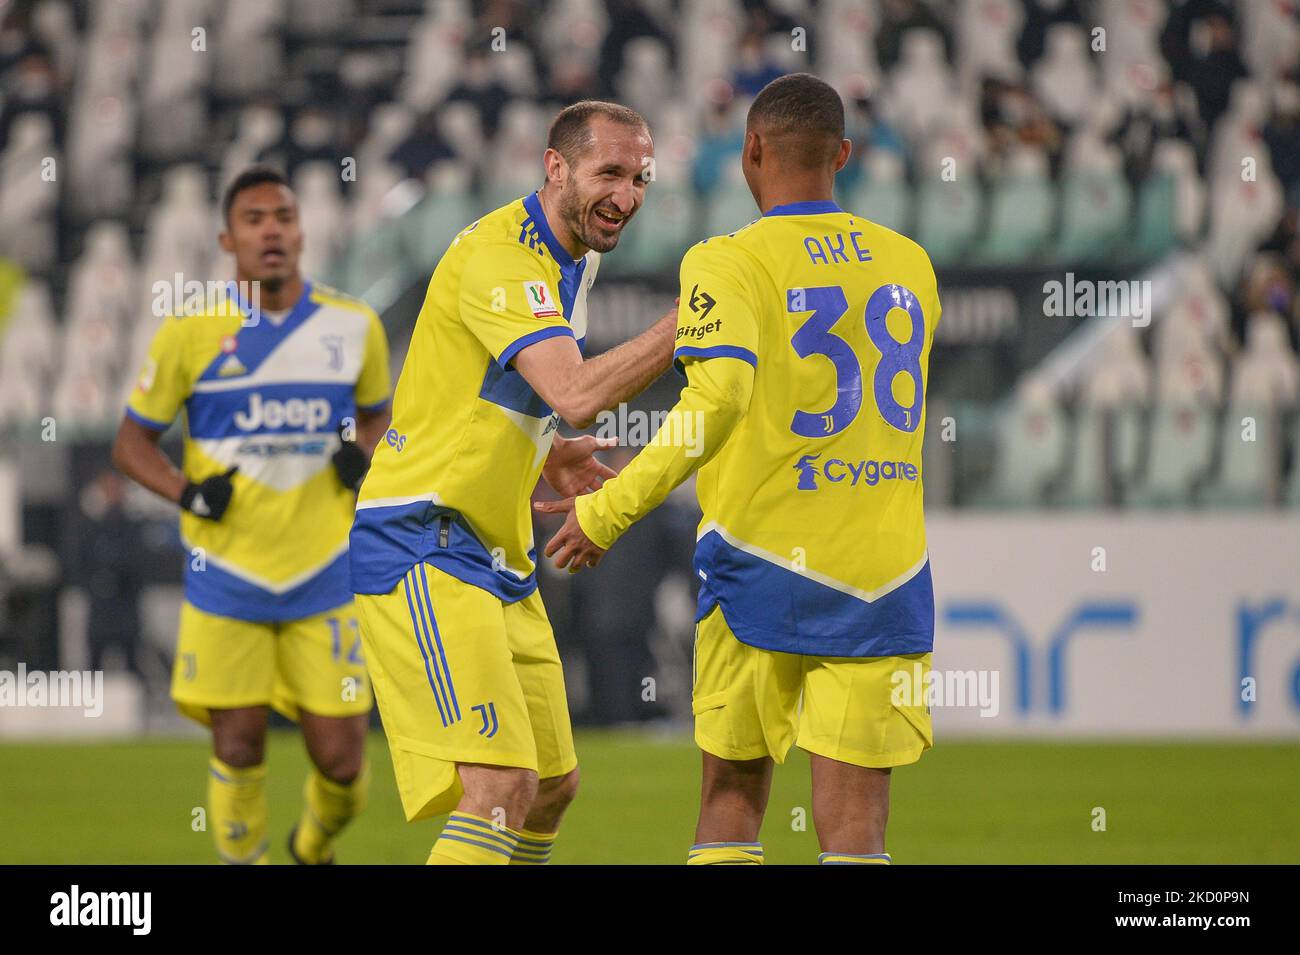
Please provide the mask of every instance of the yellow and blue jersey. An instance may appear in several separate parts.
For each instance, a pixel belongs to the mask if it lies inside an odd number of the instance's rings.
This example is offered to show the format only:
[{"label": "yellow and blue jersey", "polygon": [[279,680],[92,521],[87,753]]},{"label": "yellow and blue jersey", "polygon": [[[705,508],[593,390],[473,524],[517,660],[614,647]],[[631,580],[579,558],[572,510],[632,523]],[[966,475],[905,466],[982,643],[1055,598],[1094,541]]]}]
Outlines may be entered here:
[{"label": "yellow and blue jersey", "polygon": [[489,213],[460,232],[433,272],[396,388],[391,428],[377,449],[360,493],[351,539],[353,591],[360,594],[388,594],[410,569],[424,561],[507,602],[519,601],[536,589],[532,522],[528,504],[560,419],[510,363],[522,348],[554,336],[573,337],[582,347],[586,326],[586,295],[600,262],[595,251],[575,259],[557,242],[535,193]]},{"label": "yellow and blue jersey", "polygon": [[716,455],[698,470],[697,490],[703,513],[694,563],[700,583],[698,619],[718,605],[739,640],[764,649],[828,656],[883,656],[931,651],[934,625],[933,593],[924,526],[921,458],[928,360],[940,312],[935,275],[927,255],[915,242],[825,201],[781,205],[734,234],[711,238],[690,249],[681,266],[681,299],[675,360],[680,363],[723,357],[738,358],[755,366],[750,404]]},{"label": "yellow and blue jersey", "polygon": [[339,424],[362,410],[381,410],[390,398],[388,347],[380,319],[366,304],[327,287],[306,283],[301,297],[279,323],[249,310],[232,282],[222,294],[188,314],[167,317],[153,339],[143,369],[129,399],[125,414],[152,430],[165,431],[180,412],[184,418],[183,474],[195,483],[238,464],[230,506],[219,523],[181,512],[181,537],[192,553],[185,574],[185,599],[204,612],[251,621],[283,621],[308,617],[351,601],[347,547],[355,497],[336,476],[330,459],[340,445]]}]

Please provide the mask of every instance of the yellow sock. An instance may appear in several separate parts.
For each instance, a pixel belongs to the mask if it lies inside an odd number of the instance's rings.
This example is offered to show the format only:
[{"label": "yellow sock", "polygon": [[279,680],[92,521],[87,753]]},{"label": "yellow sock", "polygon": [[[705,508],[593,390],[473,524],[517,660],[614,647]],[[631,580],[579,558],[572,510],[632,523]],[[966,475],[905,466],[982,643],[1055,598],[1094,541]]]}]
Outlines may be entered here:
[{"label": "yellow sock", "polygon": [[213,831],[218,855],[226,864],[267,864],[267,842],[268,814],[265,790],[266,765],[244,768],[231,767],[215,757],[210,758],[208,783],[209,823]]},{"label": "yellow sock", "polygon": [[506,828],[496,829],[491,821],[469,813],[458,811],[451,814],[426,863],[430,865],[505,865],[509,863],[516,847],[517,837],[513,830]]},{"label": "yellow sock", "polygon": [[369,785],[369,768],[367,764],[351,783],[343,784],[331,780],[315,769],[308,776],[304,789],[305,805],[294,834],[293,851],[302,862],[308,864],[325,864],[332,858],[331,842],[339,833],[366,805]]},{"label": "yellow sock", "polygon": [[819,855],[818,863],[823,865],[869,864],[882,865],[892,865],[892,858],[888,853],[862,854],[855,854],[828,852],[824,852]]},{"label": "yellow sock", "polygon": [[508,864],[515,865],[541,865],[549,862],[551,852],[558,833],[539,833],[525,829],[514,831],[517,838],[517,846]]},{"label": "yellow sock", "polygon": [[717,842],[693,845],[688,854],[687,865],[749,864],[760,865],[764,864],[763,849],[759,842]]}]

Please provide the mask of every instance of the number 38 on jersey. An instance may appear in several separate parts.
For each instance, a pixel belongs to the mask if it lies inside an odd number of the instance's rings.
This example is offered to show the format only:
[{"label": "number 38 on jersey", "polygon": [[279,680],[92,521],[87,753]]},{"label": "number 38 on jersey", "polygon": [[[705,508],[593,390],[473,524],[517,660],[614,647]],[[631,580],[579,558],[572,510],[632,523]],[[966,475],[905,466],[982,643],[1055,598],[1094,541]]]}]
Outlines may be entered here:
[{"label": "number 38 on jersey", "polygon": [[[914,432],[921,421],[924,390],[920,360],[925,341],[925,320],[918,298],[908,287],[885,283],[869,296],[863,315],[867,336],[880,355],[870,386],[873,398],[882,420],[899,431]],[[812,313],[791,336],[792,346],[801,359],[819,355],[831,360],[835,376],[835,400],[831,407],[819,410],[796,410],[791,423],[792,432],[807,438],[831,437],[850,425],[859,413],[863,400],[862,362],[847,340],[831,330],[850,308],[841,285],[787,289],[787,313]],[[902,310],[910,321],[910,337],[900,341],[891,330],[887,319],[893,309]],[[910,383],[911,400],[905,405],[896,396],[896,378]],[[910,389],[900,380],[902,393]]]}]

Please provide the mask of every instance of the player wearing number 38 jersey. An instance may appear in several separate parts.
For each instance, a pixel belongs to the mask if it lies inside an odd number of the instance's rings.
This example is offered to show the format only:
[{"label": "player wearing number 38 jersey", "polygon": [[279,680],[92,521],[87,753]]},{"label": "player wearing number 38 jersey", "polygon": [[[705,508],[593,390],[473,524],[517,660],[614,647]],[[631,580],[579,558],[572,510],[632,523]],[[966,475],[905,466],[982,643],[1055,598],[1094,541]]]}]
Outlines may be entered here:
[{"label": "player wearing number 38 jersey", "polygon": [[[562,564],[586,565],[695,470],[702,515],[694,564],[699,581],[693,706],[697,741],[706,754],[702,812],[692,863],[762,861],[757,836],[773,760],[782,761],[793,743],[813,754],[814,815],[825,862],[888,862],[883,843],[889,767],[914,762],[932,743],[930,716],[922,698],[896,696],[894,673],[927,673],[934,631],[934,605],[923,518],[922,467],[927,364],[940,311],[934,272],[927,255],[915,242],[839,207],[831,198],[832,179],[849,155],[838,94],[813,76],[798,73],[770,83],[751,107],[743,162],[762,217],[730,235],[710,238],[692,248],[683,260],[675,361],[689,381],[659,436],[620,475],[596,492],[546,509],[572,511],[546,552]],[[702,415],[704,453],[694,457],[670,441],[677,415]]]}]

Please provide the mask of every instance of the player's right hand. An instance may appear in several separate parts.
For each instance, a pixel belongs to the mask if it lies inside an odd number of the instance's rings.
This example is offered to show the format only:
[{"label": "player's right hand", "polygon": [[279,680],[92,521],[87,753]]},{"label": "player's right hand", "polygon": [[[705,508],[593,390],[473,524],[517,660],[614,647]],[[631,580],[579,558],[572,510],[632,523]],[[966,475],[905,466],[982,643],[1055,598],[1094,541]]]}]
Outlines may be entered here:
[{"label": "player's right hand", "polygon": [[233,492],[233,484],[231,479],[238,470],[238,465],[230,467],[224,474],[212,476],[199,483],[189,482],[182,492],[179,503],[182,508],[202,518],[220,522],[230,502]]}]

